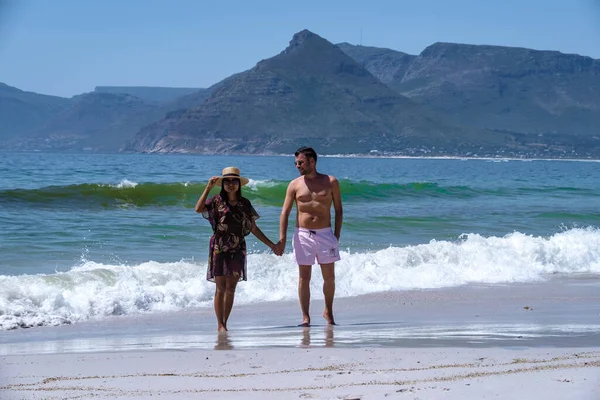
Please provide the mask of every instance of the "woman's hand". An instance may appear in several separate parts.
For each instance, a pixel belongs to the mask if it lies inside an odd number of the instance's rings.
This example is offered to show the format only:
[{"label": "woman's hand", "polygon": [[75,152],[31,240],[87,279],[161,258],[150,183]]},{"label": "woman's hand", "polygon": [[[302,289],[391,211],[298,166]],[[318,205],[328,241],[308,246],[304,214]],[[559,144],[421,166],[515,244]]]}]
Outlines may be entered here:
[{"label": "woman's hand", "polygon": [[210,191],[215,185],[217,181],[220,177],[218,176],[212,176],[208,181],[207,185],[207,189]]},{"label": "woman's hand", "polygon": [[206,211],[206,205],[205,203],[207,199],[208,195],[210,191],[215,185],[217,181],[220,177],[218,176],[212,176],[214,177],[210,178],[203,192],[197,202],[195,207],[195,211],[198,213],[202,213]]},{"label": "woman's hand", "polygon": [[285,243],[284,241],[280,241],[276,243],[272,248],[273,253],[278,256],[282,256],[284,252],[285,248]]}]

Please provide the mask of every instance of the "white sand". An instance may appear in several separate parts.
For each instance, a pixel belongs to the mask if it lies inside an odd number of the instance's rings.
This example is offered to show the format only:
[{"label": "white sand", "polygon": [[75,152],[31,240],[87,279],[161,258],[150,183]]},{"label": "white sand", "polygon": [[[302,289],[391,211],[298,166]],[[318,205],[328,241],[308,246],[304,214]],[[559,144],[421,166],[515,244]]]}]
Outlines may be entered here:
[{"label": "white sand", "polygon": [[[122,317],[58,327],[46,327],[0,332],[0,400],[27,399],[238,399],[501,399],[600,400],[600,280],[583,277],[566,281],[486,287],[478,286],[426,291],[394,292],[336,300],[338,326],[328,329],[316,315],[315,326],[305,329],[295,327],[299,317],[298,304],[282,302],[235,306],[228,335],[217,334],[212,309],[199,309],[186,312]],[[318,315],[323,300],[313,301],[314,314]]]},{"label": "white sand", "polygon": [[522,350],[510,350],[498,348],[428,348],[424,349],[380,348],[345,349],[273,349],[216,351],[204,350],[34,355],[1,357],[0,399],[141,399],[161,397],[167,399],[217,398],[222,399],[254,398],[259,399],[303,398],[310,399],[479,399],[488,398],[511,399],[600,399],[600,348],[541,348]]}]

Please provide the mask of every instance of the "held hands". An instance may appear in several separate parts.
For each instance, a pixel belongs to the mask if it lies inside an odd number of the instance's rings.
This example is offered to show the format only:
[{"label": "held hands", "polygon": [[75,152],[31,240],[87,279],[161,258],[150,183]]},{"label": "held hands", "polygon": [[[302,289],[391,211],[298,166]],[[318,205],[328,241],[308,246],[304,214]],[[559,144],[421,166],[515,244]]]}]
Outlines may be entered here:
[{"label": "held hands", "polygon": [[282,256],[284,252],[286,243],[282,240],[281,240],[275,244],[272,248],[273,253],[277,255],[278,256]]}]

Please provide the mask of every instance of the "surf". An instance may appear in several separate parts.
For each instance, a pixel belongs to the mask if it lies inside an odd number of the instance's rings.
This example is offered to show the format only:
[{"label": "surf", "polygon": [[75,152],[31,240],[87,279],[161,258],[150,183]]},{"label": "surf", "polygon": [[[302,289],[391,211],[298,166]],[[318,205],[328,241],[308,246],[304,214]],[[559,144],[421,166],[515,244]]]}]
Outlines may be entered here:
[{"label": "surf", "polygon": [[[556,275],[567,277],[580,276],[600,276],[600,230],[593,228],[574,228],[545,237],[515,232],[501,237],[464,234],[454,241],[434,240],[422,244],[407,246],[391,246],[385,249],[355,252],[350,248],[341,248],[342,260],[336,264],[336,297],[352,297],[379,292],[443,288],[471,284],[491,285],[542,281]],[[47,274],[0,276],[0,330],[76,323],[81,321],[147,313],[171,312],[197,307],[211,307],[215,285],[205,280],[206,260],[181,260],[169,263],[149,261],[133,265],[117,264],[104,264],[84,259],[67,271]],[[249,281],[238,284],[235,303],[242,304],[279,301],[296,301],[297,269],[292,255],[288,252],[282,257],[256,251],[248,256]],[[316,272],[311,283],[314,300],[321,298],[322,279]]]}]

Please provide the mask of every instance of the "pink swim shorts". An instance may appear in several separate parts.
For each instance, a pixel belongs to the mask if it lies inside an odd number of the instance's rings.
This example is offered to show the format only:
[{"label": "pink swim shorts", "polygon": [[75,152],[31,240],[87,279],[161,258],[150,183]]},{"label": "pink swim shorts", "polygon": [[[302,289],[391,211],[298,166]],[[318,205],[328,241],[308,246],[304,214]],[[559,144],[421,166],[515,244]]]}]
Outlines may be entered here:
[{"label": "pink swim shorts", "polygon": [[316,259],[319,264],[326,264],[333,263],[340,260],[337,238],[333,234],[332,230],[329,226],[328,228],[318,229],[297,228],[293,238],[293,248],[296,261],[298,265],[313,265]]}]

